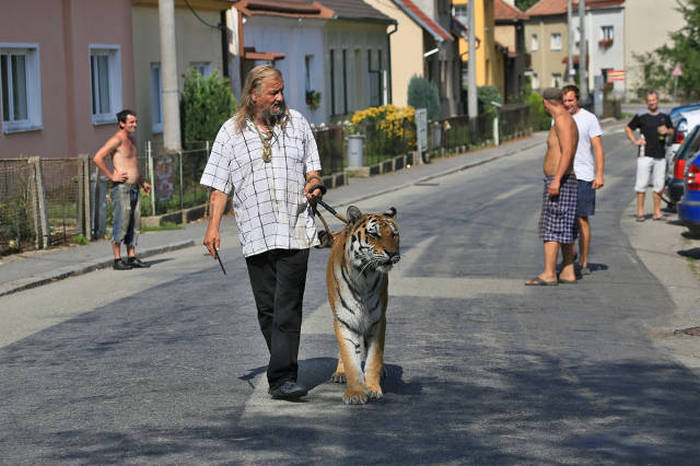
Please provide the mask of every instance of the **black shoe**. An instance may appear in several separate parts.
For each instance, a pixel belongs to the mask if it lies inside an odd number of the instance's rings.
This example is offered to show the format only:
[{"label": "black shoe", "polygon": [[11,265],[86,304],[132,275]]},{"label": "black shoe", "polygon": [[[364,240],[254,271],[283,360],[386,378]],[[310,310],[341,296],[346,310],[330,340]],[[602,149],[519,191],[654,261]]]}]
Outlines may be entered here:
[{"label": "black shoe", "polygon": [[124,262],[120,259],[115,259],[113,265],[113,269],[116,270],[129,270],[133,267],[129,264]]},{"label": "black shoe", "polygon": [[269,393],[273,399],[280,399],[291,400],[299,398],[304,396],[307,394],[307,390],[305,388],[293,381],[286,381],[279,385],[274,388],[270,388]]},{"label": "black shoe", "polygon": [[135,257],[131,257],[128,259],[128,263],[131,267],[136,268],[146,268],[150,267],[150,264],[144,262],[139,259],[139,258]]}]

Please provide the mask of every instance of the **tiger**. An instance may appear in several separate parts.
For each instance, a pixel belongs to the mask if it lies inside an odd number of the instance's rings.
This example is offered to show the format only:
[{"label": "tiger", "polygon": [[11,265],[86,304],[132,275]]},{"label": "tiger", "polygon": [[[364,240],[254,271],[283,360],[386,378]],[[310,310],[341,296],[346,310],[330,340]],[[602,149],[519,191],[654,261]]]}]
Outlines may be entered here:
[{"label": "tiger", "polygon": [[[333,324],[339,350],[338,363],[330,381],[336,383],[348,382],[343,397],[344,403],[352,405],[365,404],[369,399],[377,400],[383,397],[380,379],[384,371],[383,360],[386,325],[386,311],[388,303],[388,273],[400,259],[399,240],[399,228],[396,218],[397,210],[392,207],[382,214],[363,214],[355,205],[347,208],[347,224],[339,233],[334,233],[326,273],[329,301],[333,317]],[[366,355],[364,374],[361,366]]]}]

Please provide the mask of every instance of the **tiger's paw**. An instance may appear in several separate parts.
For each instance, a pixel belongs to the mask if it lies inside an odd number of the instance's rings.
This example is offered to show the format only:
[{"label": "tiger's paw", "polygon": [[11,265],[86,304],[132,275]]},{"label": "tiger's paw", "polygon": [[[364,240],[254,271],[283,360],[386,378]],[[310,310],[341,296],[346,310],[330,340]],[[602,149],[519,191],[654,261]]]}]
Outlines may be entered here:
[{"label": "tiger's paw", "polygon": [[338,373],[336,372],[330,377],[329,382],[334,383],[346,383],[346,377],[344,373]]},{"label": "tiger's paw", "polygon": [[369,388],[368,391],[368,396],[370,400],[379,400],[383,398],[383,393],[381,389],[382,388],[375,388],[377,389]]},{"label": "tiger's paw", "polygon": [[350,405],[362,405],[367,403],[368,397],[366,392],[360,391],[354,391],[347,389],[343,396],[343,400],[345,404]]}]

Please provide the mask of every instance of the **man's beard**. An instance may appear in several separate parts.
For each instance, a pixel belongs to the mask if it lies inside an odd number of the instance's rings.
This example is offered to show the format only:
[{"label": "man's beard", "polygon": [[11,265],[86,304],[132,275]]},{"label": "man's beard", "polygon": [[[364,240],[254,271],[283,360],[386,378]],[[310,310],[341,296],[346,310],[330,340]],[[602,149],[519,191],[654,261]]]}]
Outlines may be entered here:
[{"label": "man's beard", "polygon": [[272,106],[263,110],[261,116],[267,126],[272,127],[276,125],[284,116],[286,112],[286,105],[284,101],[279,103],[278,107]]}]

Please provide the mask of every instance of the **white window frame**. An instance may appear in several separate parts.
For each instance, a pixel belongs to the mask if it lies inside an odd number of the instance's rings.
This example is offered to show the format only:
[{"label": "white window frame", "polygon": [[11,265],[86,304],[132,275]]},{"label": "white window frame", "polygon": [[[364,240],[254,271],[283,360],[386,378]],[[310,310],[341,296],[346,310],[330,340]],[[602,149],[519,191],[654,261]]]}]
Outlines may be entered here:
[{"label": "white window frame", "polygon": [[[604,25],[602,26],[601,27],[601,40],[614,40],[614,25]],[[607,35],[606,31],[610,31],[609,37],[607,37]]]},{"label": "white window frame", "polygon": [[562,86],[563,82],[563,78],[561,73],[552,73],[552,87],[558,88]]},{"label": "white window frame", "polygon": [[211,62],[207,62],[201,61],[203,62],[191,62],[189,67],[193,67],[198,72],[205,78],[208,78],[212,74],[213,68]]},{"label": "white window frame", "polygon": [[[92,121],[93,125],[113,124],[117,122],[116,113],[122,110],[122,81],[121,58],[121,49],[119,44],[89,44],[89,62],[91,93],[91,107]],[[93,107],[95,104],[92,97],[97,93],[105,91],[101,89],[94,90],[94,80],[92,62],[93,56],[108,56],[108,75],[109,83],[108,87],[109,99],[109,108],[107,112],[99,113],[93,113]]]},{"label": "white window frame", "polygon": [[562,34],[560,33],[551,33],[550,38],[550,46],[551,50],[556,50],[554,51],[562,50]]},{"label": "white window frame", "polygon": [[[163,117],[162,100],[162,70],[160,62],[153,62],[150,67],[151,93],[151,111],[152,133],[159,134],[163,132],[163,122],[162,115]],[[160,119],[156,120],[156,115],[160,115]],[[157,73],[157,81],[154,73]]]},{"label": "white window frame", "polygon": [[453,16],[460,22],[464,25],[468,25],[468,4],[453,4]]},{"label": "white window frame", "polygon": [[532,35],[531,33],[531,51],[535,51],[539,50],[539,41],[538,34],[533,33]]},{"label": "white window frame", "polygon": [[[20,132],[42,130],[41,82],[39,51],[39,43],[12,43],[0,42],[0,54],[9,56],[12,55],[25,55],[25,76],[27,105],[27,118],[23,120],[4,120],[4,110],[1,103],[6,99],[10,106],[12,104],[12,95],[3,96],[3,87],[0,85],[0,118],[2,118],[2,126],[4,134],[8,134]],[[8,94],[12,92],[12,82],[7,83]],[[0,75],[0,84],[6,77]]]}]

